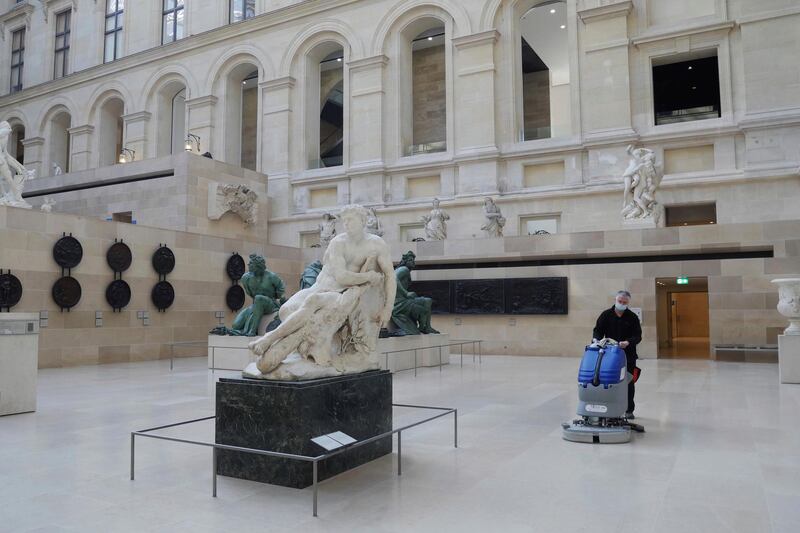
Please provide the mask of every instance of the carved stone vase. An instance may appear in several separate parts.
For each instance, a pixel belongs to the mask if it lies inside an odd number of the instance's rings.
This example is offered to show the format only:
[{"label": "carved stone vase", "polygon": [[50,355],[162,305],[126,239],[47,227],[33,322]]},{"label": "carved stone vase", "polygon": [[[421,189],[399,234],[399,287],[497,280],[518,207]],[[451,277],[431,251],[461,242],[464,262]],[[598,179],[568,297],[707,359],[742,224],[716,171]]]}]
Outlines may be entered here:
[{"label": "carved stone vase", "polygon": [[784,331],[784,335],[800,335],[800,278],[785,278],[772,280],[772,283],[778,284],[779,298],[779,302],[776,309],[784,316],[788,318],[790,323],[789,327]]}]

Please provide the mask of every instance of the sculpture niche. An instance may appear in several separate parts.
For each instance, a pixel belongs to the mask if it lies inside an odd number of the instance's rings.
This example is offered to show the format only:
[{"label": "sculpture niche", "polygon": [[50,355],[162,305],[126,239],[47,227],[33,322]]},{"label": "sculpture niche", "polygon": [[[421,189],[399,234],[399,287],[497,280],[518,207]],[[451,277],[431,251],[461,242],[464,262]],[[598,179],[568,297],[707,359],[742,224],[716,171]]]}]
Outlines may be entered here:
[{"label": "sculpture niche", "polygon": [[7,206],[25,208],[33,207],[23,199],[22,194],[24,188],[24,184],[31,174],[28,170],[13,157],[9,153],[7,147],[12,130],[10,125],[7,121],[0,122],[0,206]]},{"label": "sculpture niche", "polygon": [[295,293],[278,312],[282,324],[248,346],[260,358],[245,369],[243,376],[274,380],[302,380],[358,373],[379,368],[379,362],[373,354],[381,326],[387,323],[391,317],[396,284],[388,245],[381,238],[366,232],[367,210],[360,206],[352,205],[344,208],[338,218],[343,224],[345,231],[331,240],[323,258],[323,267],[315,283],[311,287]]},{"label": "sculpture niche", "polygon": [[[258,254],[251,254],[247,273],[242,276],[241,282],[246,294],[253,298],[253,303],[238,313],[230,329],[220,325],[209,333],[215,335],[248,336],[257,336],[259,325],[263,317],[277,312],[286,301],[284,295],[285,289],[283,281],[275,274],[266,268],[265,258]],[[280,322],[276,317],[267,327],[267,331],[275,329]]]},{"label": "sculpture niche", "polygon": [[411,283],[411,272],[409,267],[403,265],[394,270],[397,281],[397,289],[392,314],[392,321],[395,328],[390,331],[390,336],[416,335],[423,334],[438,334],[439,332],[431,327],[432,298],[422,297],[409,290]]},{"label": "sculpture niche", "polygon": [[660,185],[663,175],[660,168],[655,166],[655,152],[649,149],[643,148],[634,149],[632,144],[627,147],[627,152],[632,158],[627,168],[623,174],[623,178],[625,186],[621,214],[625,220],[651,220],[658,227],[662,227],[664,223],[664,207],[656,201],[655,197],[657,189]]}]

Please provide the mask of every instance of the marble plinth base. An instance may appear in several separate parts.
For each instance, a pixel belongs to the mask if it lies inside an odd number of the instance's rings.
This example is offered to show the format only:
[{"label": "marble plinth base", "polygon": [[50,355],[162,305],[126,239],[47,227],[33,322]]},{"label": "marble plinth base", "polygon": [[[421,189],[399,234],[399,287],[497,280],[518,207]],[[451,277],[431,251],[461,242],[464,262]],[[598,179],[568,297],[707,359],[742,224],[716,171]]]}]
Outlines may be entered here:
[{"label": "marble plinth base", "polygon": [[38,349],[39,317],[37,313],[1,313],[0,318],[0,416],[36,411],[37,401]]},{"label": "marble plinth base", "polygon": [[[249,379],[220,379],[216,386],[216,443],[310,456],[321,455],[326,451],[309,439],[340,430],[360,441],[392,429],[392,375],[387,371],[372,371],[359,374],[297,382],[280,382]],[[238,478],[296,488],[304,488],[312,484],[312,463],[218,450],[218,474]],[[319,479],[323,480],[392,452],[392,438],[388,437],[375,442],[343,453],[319,463]]]},{"label": "marble plinth base", "polygon": [[[383,369],[387,369],[395,372],[414,368],[414,349],[417,349],[417,367],[424,367],[438,366],[440,364],[439,349],[431,347],[450,343],[449,334],[425,334],[421,335],[411,335],[400,337],[378,338],[375,356]],[[441,347],[441,364],[449,364],[450,347]],[[394,352],[398,350],[410,350],[405,352],[388,354],[388,366],[386,352]]]},{"label": "marble plinth base", "polygon": [[656,228],[657,226],[655,220],[651,217],[646,217],[648,218],[623,219],[622,223],[623,229],[643,229]]},{"label": "marble plinth base", "polygon": [[800,335],[778,335],[779,355],[778,357],[779,363],[780,382],[788,384],[800,384]]}]

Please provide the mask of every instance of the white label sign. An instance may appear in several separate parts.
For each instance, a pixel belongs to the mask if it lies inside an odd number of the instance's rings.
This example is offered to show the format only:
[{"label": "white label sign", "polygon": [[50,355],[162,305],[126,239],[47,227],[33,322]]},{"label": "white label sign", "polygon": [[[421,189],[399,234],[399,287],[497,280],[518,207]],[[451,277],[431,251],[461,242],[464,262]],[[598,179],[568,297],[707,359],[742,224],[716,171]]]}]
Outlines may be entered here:
[{"label": "white label sign", "polygon": [[632,308],[628,308],[635,314],[636,314],[641,324],[642,322],[642,308],[636,308],[630,307]]},{"label": "white label sign", "polygon": [[585,409],[589,412],[598,413],[605,413],[608,411],[607,406],[603,405],[599,405],[587,404]]}]

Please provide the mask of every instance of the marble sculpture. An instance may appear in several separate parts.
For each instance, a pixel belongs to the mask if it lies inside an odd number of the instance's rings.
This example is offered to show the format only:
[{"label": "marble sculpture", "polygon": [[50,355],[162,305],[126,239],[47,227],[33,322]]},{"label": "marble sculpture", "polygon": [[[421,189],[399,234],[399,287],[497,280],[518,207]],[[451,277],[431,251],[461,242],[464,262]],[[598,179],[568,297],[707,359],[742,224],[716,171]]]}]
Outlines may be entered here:
[{"label": "marble sculpture", "polygon": [[336,235],[336,226],[337,217],[330,213],[325,213],[323,216],[323,222],[319,224],[320,232],[320,245],[325,248]]},{"label": "marble sculpture", "polygon": [[382,237],[384,233],[380,220],[374,208],[367,208],[368,212],[366,230],[367,232],[377,236]]},{"label": "marble sculpture", "polygon": [[623,175],[624,184],[623,207],[621,214],[625,220],[651,220],[659,227],[663,226],[664,220],[664,208],[655,200],[656,193],[663,177],[662,170],[655,165],[655,151],[644,148],[635,148],[630,144],[627,148],[627,153],[631,156],[631,160]]},{"label": "marble sculpture", "polygon": [[247,186],[243,184],[224,184],[213,182],[209,184],[208,211],[208,218],[212,220],[219,220],[226,212],[231,212],[239,216],[247,227],[257,223],[258,211],[258,197],[257,193]]},{"label": "marble sculpture", "polygon": [[483,209],[486,222],[481,228],[488,237],[503,237],[503,229],[506,223],[506,218],[502,216],[500,209],[491,197],[485,197]]},{"label": "marble sculpture", "polygon": [[25,182],[30,176],[29,171],[13,157],[9,153],[7,147],[12,130],[10,125],[6,120],[0,123],[0,206],[6,206],[26,208],[33,207],[25,201],[22,196]]},{"label": "marble sculpture", "polygon": [[[286,301],[284,284],[280,277],[267,269],[264,257],[258,254],[251,254],[247,273],[240,279],[246,294],[253,298],[253,303],[239,312],[232,324],[231,328],[220,326],[211,331],[211,334],[238,336],[257,336],[260,323],[263,317],[275,313]],[[268,331],[277,327],[278,322],[274,321],[267,327]]]},{"label": "marble sculpture", "polygon": [[439,199],[435,198],[433,201],[433,208],[429,215],[425,215],[420,219],[423,221],[427,240],[445,240],[447,237],[447,228],[446,221],[450,218],[446,211],[445,211],[439,207],[440,203]]},{"label": "marble sculpture", "polygon": [[365,232],[368,210],[356,204],[344,207],[339,216],[346,231],[332,238],[323,257],[323,267],[314,285],[295,294],[282,306],[279,314],[282,324],[248,346],[259,359],[245,369],[244,376],[272,380],[303,380],[357,373],[380,368],[374,353],[380,328],[391,320],[396,284],[389,248],[382,238]]},{"label": "marble sculpture", "polygon": [[43,212],[47,213],[51,213],[52,209],[56,202],[55,201],[52,197],[46,196],[45,197],[43,203],[40,208]]}]

